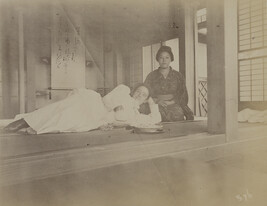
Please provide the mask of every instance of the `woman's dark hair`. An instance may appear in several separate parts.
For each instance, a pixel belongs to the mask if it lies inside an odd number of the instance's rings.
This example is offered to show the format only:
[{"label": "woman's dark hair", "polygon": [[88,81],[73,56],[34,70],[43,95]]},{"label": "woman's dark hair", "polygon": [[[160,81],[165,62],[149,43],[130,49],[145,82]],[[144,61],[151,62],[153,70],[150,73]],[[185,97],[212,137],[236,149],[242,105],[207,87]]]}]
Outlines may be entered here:
[{"label": "woman's dark hair", "polygon": [[171,62],[172,61],[174,60],[174,56],[172,52],[171,47],[167,46],[161,46],[156,55],[156,60],[159,61],[159,58],[162,52],[166,52],[169,53],[169,54],[171,58]]},{"label": "woman's dark hair", "polygon": [[143,83],[139,83],[135,85],[131,91],[130,95],[133,96],[134,92],[140,87],[142,86],[148,89],[149,94],[147,98],[148,99],[151,95],[151,90],[148,85],[147,85]]}]

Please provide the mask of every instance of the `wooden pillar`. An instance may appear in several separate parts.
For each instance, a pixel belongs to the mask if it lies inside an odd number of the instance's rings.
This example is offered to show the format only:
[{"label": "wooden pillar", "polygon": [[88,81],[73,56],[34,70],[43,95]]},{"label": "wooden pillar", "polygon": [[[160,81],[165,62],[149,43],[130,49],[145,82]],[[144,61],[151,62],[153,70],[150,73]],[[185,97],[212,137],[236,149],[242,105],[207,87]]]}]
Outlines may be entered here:
[{"label": "wooden pillar", "polygon": [[116,53],[116,65],[117,73],[116,71],[117,75],[117,85],[119,84],[123,84],[124,82],[124,75],[123,64],[123,60],[122,55],[120,50],[117,50]]},{"label": "wooden pillar", "polygon": [[[114,42],[114,38],[111,28],[110,30],[110,26],[104,19],[103,24],[103,55],[104,75],[104,85],[107,93],[116,86],[115,84],[116,82],[114,78],[115,78],[114,71],[114,53],[115,49]],[[104,18],[106,16],[105,13],[103,14]]]},{"label": "wooden pillar", "polygon": [[208,92],[208,132],[213,133],[225,133],[229,141],[237,132],[237,100],[238,96],[237,89],[237,49],[236,45],[237,43],[237,35],[236,31],[237,29],[236,20],[237,22],[236,13],[236,0],[227,0],[223,1],[219,0],[209,0],[207,4],[207,28],[208,32],[207,37],[207,48]]},{"label": "wooden pillar", "polygon": [[26,112],[31,112],[35,110],[36,108],[36,67],[36,42],[35,44],[36,39],[35,37],[38,33],[36,34],[36,23],[34,18],[31,18],[32,15],[28,13],[27,18],[25,16],[25,22],[27,19],[27,25],[25,25],[25,26],[27,33],[25,44],[26,56],[26,74],[27,72],[26,79],[26,99],[27,97],[26,106]]},{"label": "wooden pillar", "polygon": [[117,74],[118,76],[117,65],[117,55],[116,50],[113,50],[113,83],[114,87],[116,87],[118,83],[118,78]]},{"label": "wooden pillar", "polygon": [[3,6],[4,7],[0,7],[0,15],[1,19],[0,24],[0,61],[1,77],[2,87],[1,85],[2,93],[2,99],[1,110],[3,113],[0,118],[11,118],[10,113],[11,98],[10,91],[10,81],[9,77],[10,77],[8,66],[8,57],[9,47],[8,30],[9,32],[8,25],[8,17],[7,13],[8,13],[7,9]]},{"label": "wooden pillar", "polygon": [[225,130],[227,141],[233,140],[238,137],[238,78],[238,49],[237,45],[238,40],[237,31],[238,25],[237,20],[237,0],[224,0],[225,4],[224,5],[224,14],[225,36],[225,92],[226,100],[225,98],[226,114],[226,132]]},{"label": "wooden pillar", "polygon": [[184,1],[181,7],[180,11],[181,15],[179,16],[180,20],[178,32],[179,44],[179,71],[185,76],[187,89],[188,91],[189,101],[188,105],[193,111],[195,107],[195,105],[194,107],[195,91],[195,81],[194,77],[195,67],[194,63],[195,59],[194,54],[194,7],[189,3],[185,1]]},{"label": "wooden pillar", "polygon": [[11,74],[11,61],[13,60],[15,66],[17,59],[13,58],[12,60],[11,55],[11,46],[17,47],[16,46],[15,41],[11,41],[12,32],[15,26],[13,26],[14,22],[12,20],[12,15],[14,15],[14,13],[12,9],[9,5],[3,5],[0,7],[1,23],[1,28],[0,26],[1,31],[0,36],[1,44],[0,46],[1,64],[2,88],[2,109],[3,113],[2,118],[6,119],[10,119],[14,117],[13,112],[12,110],[16,110],[12,103],[12,92],[11,88],[13,81],[12,83]]},{"label": "wooden pillar", "polygon": [[18,22],[19,30],[18,34],[19,44],[19,71],[18,69],[19,81],[19,112],[21,113],[25,113],[25,82],[24,59],[24,25],[23,12],[24,11],[20,10],[18,12]]},{"label": "wooden pillar", "polygon": [[194,8],[194,15],[193,13],[194,19],[194,46],[195,52],[194,50],[195,62],[195,70],[194,74],[195,78],[194,77],[195,85],[195,91],[194,95],[195,99],[194,104],[195,102],[194,107],[195,105],[194,111],[196,116],[200,116],[199,99],[199,93],[198,89],[199,81],[198,64],[198,48],[199,44],[198,33],[197,13],[197,5],[195,5]]},{"label": "wooden pillar", "polygon": [[[3,45],[4,40],[3,36],[4,34],[3,29],[4,31],[3,23],[4,22],[0,21],[0,118],[1,120],[4,116],[3,111],[4,111],[3,104],[3,93],[2,76],[3,64],[4,66],[3,59],[4,61],[3,54],[4,50]],[[2,9],[0,5],[0,18],[3,19]]]},{"label": "wooden pillar", "polygon": [[224,54],[224,2],[219,0],[210,0],[207,4],[207,31],[208,29],[207,38],[207,74],[208,96],[208,133],[225,133],[225,124],[226,120],[225,111],[225,72],[224,65],[225,61]]},{"label": "wooden pillar", "polygon": [[105,80],[105,87],[109,90],[113,89],[115,87],[114,76],[114,58],[112,44],[106,41],[105,40],[104,51],[104,59],[105,77],[104,82]]}]

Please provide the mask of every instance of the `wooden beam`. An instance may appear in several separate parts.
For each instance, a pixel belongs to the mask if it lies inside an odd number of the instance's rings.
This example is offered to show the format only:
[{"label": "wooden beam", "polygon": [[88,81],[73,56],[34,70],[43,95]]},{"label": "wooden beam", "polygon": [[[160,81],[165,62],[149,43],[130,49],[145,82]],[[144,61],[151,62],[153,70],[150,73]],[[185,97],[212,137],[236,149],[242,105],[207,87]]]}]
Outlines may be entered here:
[{"label": "wooden beam", "polygon": [[259,49],[253,50],[243,51],[238,53],[238,59],[240,60],[245,59],[256,58],[266,56],[267,52],[267,48],[261,48]]},{"label": "wooden beam", "polygon": [[36,48],[35,39],[36,31],[33,25],[36,25],[35,19],[27,17],[27,25],[25,25],[29,34],[33,34],[30,37],[26,36],[25,46],[26,50],[26,74],[27,72],[26,81],[26,95],[27,99],[26,106],[26,112],[31,112],[35,110],[36,108],[36,76],[35,78],[36,70]]},{"label": "wooden beam", "polygon": [[106,47],[104,51],[104,58],[105,76],[105,80],[104,78],[106,88],[110,89],[109,90],[114,88],[116,85],[115,86],[115,81],[114,76],[115,78],[114,71],[114,60],[113,49],[112,44],[108,43],[105,43]]},{"label": "wooden beam", "polygon": [[185,27],[184,23],[185,19],[184,9],[181,9],[179,17],[176,17],[181,21],[179,25],[178,33],[179,43],[179,70],[185,77],[185,69],[186,65],[185,58]]},{"label": "wooden beam", "polygon": [[208,133],[225,133],[226,116],[225,113],[225,70],[224,66],[225,62],[224,44],[225,46],[224,37],[224,2],[220,0],[209,0],[207,4],[207,28],[208,32],[207,37],[207,67],[208,101]]},{"label": "wooden beam", "polygon": [[10,23],[8,13],[12,13],[7,9],[3,7],[0,7],[0,14],[1,18],[0,25],[0,57],[1,55],[0,65],[2,80],[1,78],[2,84],[2,104],[2,108],[3,114],[1,118],[12,118],[10,114],[11,114],[10,110],[13,109],[10,107],[11,103],[10,85],[11,83],[10,76],[10,72],[8,63],[9,57],[8,52],[9,54],[9,44],[8,31],[11,31],[8,27],[8,23]]},{"label": "wooden beam", "polygon": [[208,131],[211,133],[225,133],[227,142],[238,137],[237,128],[238,95],[238,89],[237,85],[238,81],[237,64],[237,0],[226,0],[222,1],[218,0],[210,0],[207,4],[207,26],[208,32],[207,36],[208,68]]},{"label": "wooden beam", "polygon": [[117,55],[116,50],[113,50],[112,54],[113,52],[113,84],[114,86],[118,85],[118,78],[117,74],[118,75],[117,60]]},{"label": "wooden beam", "polygon": [[[88,136],[90,138],[87,133],[83,133],[86,137],[85,146],[76,141],[68,137],[68,141],[72,141],[78,147],[64,148],[55,148],[60,146],[52,136],[43,135],[53,140],[53,144],[43,144],[54,148],[46,151],[6,157],[2,159],[0,167],[0,186],[9,185],[66,174],[75,173],[132,162],[168,156],[205,161],[216,159],[224,156],[238,153],[240,151],[249,151],[257,149],[265,149],[267,141],[266,136],[267,129],[264,125],[253,127],[244,127],[239,130],[241,138],[235,141],[226,143],[224,134],[216,135],[209,135],[205,133],[197,134],[193,134],[181,137],[162,138],[158,139],[152,138],[148,139],[148,135],[136,134],[126,134],[125,130],[121,130],[120,137],[131,136],[130,141],[122,141],[113,143],[109,143],[110,139],[118,139],[119,136],[107,135],[109,139],[105,145],[105,139],[99,135],[93,136],[96,144],[88,146]],[[6,138],[21,141],[21,135],[1,137],[2,142]],[[255,138],[255,132],[257,132],[257,136]],[[59,139],[64,140],[64,137]],[[17,141],[13,141],[15,144]]]},{"label": "wooden beam", "polygon": [[187,89],[188,91],[189,101],[188,105],[193,111],[195,107],[194,105],[196,103],[194,102],[195,94],[195,80],[194,76],[195,70],[195,65],[194,60],[195,62],[194,49],[194,10],[193,6],[189,3],[188,2],[184,2],[181,9],[181,14],[180,18],[183,18],[179,26],[179,71],[185,76]]},{"label": "wooden beam", "polygon": [[224,18],[225,38],[224,36],[225,42],[225,93],[226,121],[226,134],[227,142],[239,137],[238,136],[237,130],[238,126],[238,68],[238,63],[237,32],[238,25],[237,20],[237,0],[224,0]]},{"label": "wooden beam", "polygon": [[124,74],[125,84],[128,86],[130,86],[130,81],[131,83],[130,78],[130,57],[129,53],[123,53],[123,60]]},{"label": "wooden beam", "polygon": [[[121,142],[113,144],[107,144],[103,146],[83,147],[61,150],[52,151],[30,155],[17,156],[4,159],[0,168],[0,186],[20,183],[54,176],[91,170],[136,161],[174,155],[182,154],[186,151],[192,151],[205,148],[204,151],[209,151],[210,148],[224,143],[224,135],[203,135],[203,133],[186,136],[186,138],[167,138],[158,140],[140,141]],[[132,136],[145,139],[146,138],[134,133]]]},{"label": "wooden beam", "polygon": [[19,10],[18,19],[19,33],[18,31],[19,47],[19,73],[18,71],[19,77],[19,112],[21,113],[25,113],[25,78],[24,63],[25,65],[24,58],[24,32],[23,11],[21,10]]},{"label": "wooden beam", "polygon": [[195,91],[194,96],[195,100],[194,109],[196,117],[201,115],[199,105],[200,104],[199,99],[199,93],[198,89],[199,81],[198,62],[198,58],[199,54],[198,52],[199,42],[199,35],[198,30],[197,17],[196,12],[197,14],[197,7],[195,7],[194,10],[194,49],[195,63],[194,68],[195,66]]},{"label": "wooden beam", "polygon": [[124,77],[124,75],[123,60],[121,51],[117,49],[116,52],[116,59],[117,75],[117,85],[119,84],[123,84],[125,82]]}]

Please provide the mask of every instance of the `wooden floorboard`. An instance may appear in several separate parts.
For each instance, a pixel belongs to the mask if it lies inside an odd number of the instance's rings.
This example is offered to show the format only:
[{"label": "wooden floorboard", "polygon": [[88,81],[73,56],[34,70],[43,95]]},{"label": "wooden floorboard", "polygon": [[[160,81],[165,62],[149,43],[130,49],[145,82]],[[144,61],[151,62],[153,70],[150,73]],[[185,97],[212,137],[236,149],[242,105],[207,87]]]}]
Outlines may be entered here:
[{"label": "wooden floorboard", "polygon": [[[93,131],[88,133],[70,134],[39,135],[35,136],[12,135],[1,136],[1,146],[4,150],[0,166],[0,185],[7,185],[14,184],[61,175],[96,169],[131,162],[167,156],[177,156],[189,159],[195,159],[210,160],[239,152],[237,151],[248,150],[258,148],[267,144],[267,129],[266,125],[262,125],[254,127],[244,127],[239,129],[239,137],[233,142],[226,142],[226,138],[224,134],[220,135],[213,135],[205,133],[206,127],[205,122],[189,122],[177,124],[166,124],[164,127],[166,132],[161,134],[133,134],[129,130],[121,129],[106,132],[98,131]],[[7,145],[2,145],[4,141]]]},{"label": "wooden floorboard", "polygon": [[164,124],[164,133],[156,134],[134,134],[131,130],[127,130],[124,128],[114,129],[110,131],[103,131],[97,130],[88,132],[80,133],[69,133],[51,134],[33,135],[11,134],[0,134],[0,154],[1,158],[30,154],[42,153],[45,152],[61,150],[80,148],[99,146],[114,144],[125,142],[138,142],[141,138],[143,142],[144,141],[183,137],[194,134],[200,133],[207,132],[207,125],[206,121],[196,121],[192,122],[184,122],[172,123]]},{"label": "wooden floorboard", "polygon": [[36,179],[40,179],[60,175],[95,169],[124,163],[165,156],[173,155],[186,150],[192,150],[198,148],[205,148],[224,143],[224,135],[210,135],[194,134],[196,135],[191,135],[187,138],[157,139],[159,140],[124,142],[100,146],[81,148],[55,151],[15,157],[2,159],[0,169],[0,185],[14,184],[26,181],[30,181]]}]

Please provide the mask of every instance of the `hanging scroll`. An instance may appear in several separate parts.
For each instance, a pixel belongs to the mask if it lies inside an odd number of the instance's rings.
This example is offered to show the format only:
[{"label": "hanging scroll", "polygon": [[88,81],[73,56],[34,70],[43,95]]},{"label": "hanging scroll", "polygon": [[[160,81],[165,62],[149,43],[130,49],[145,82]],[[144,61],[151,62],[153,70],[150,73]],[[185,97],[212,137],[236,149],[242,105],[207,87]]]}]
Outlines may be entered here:
[{"label": "hanging scroll", "polygon": [[76,17],[71,19],[59,8],[55,8],[53,12],[53,19],[52,42],[51,70],[51,85],[52,89],[70,89],[74,88],[85,87],[85,49],[80,37],[81,33],[81,21],[79,21],[79,16],[73,16]]}]

